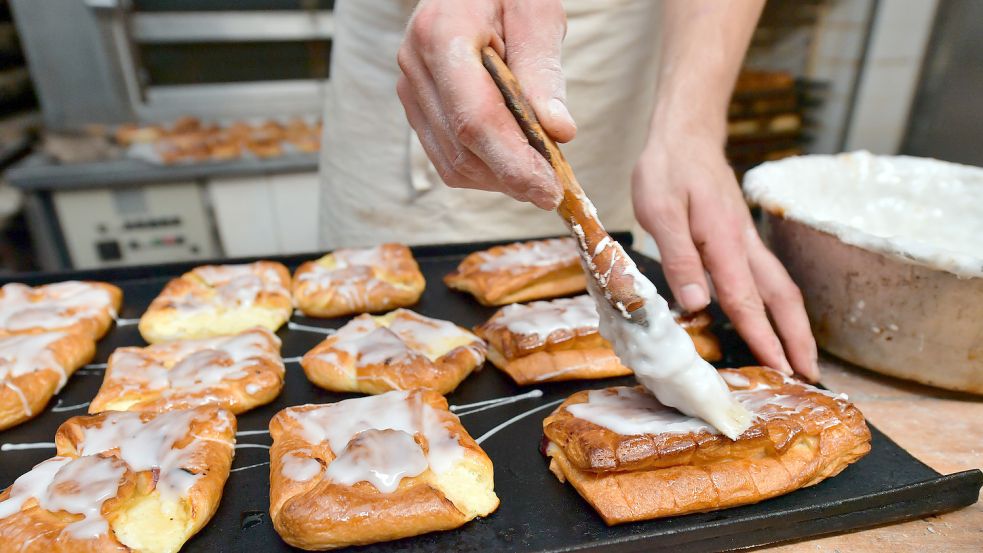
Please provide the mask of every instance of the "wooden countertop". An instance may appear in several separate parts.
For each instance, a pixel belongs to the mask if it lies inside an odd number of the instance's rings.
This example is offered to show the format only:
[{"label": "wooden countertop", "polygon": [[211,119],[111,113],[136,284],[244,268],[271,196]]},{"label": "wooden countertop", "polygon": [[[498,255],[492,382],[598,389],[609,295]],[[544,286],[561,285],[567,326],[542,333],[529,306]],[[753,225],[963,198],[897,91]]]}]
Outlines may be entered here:
[{"label": "wooden countertop", "polygon": [[[869,421],[917,458],[943,474],[983,467],[983,397],[956,393],[882,376],[825,356],[820,361],[823,384],[834,391],[847,393]],[[961,510],[933,517],[861,531],[763,549],[774,553],[824,553],[855,552],[900,553],[934,551],[943,552],[983,552],[983,501]]]}]

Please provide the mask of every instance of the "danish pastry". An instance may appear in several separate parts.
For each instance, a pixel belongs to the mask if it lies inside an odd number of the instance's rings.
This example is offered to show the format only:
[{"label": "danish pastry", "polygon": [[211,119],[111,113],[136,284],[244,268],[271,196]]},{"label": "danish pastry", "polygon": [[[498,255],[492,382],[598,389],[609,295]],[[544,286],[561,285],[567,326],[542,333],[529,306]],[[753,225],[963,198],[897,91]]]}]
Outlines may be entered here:
[{"label": "danish pastry", "polygon": [[9,283],[0,288],[0,331],[11,333],[58,331],[81,334],[95,340],[100,339],[108,330],[116,316],[122,302],[122,292],[117,286],[101,282],[67,281],[33,287],[18,283]]},{"label": "danish pastry", "polygon": [[294,275],[292,292],[296,306],[306,315],[317,317],[336,317],[360,313],[384,311],[399,307],[411,306],[418,301],[425,287],[425,281],[409,248],[404,245],[391,243],[367,249],[342,249],[301,265]]},{"label": "danish pastry", "polygon": [[151,413],[110,412],[92,416],[73,417],[60,426],[55,438],[56,456],[35,466],[0,494],[0,542],[20,552],[140,551],[146,553],[174,553],[208,522],[216,510],[231,466],[236,425],[234,415],[219,407],[202,407],[191,410]]},{"label": "danish pastry", "polygon": [[501,305],[562,296],[582,292],[586,289],[585,275],[581,266],[579,250],[573,238],[557,238],[516,243],[494,247],[468,255],[453,272],[445,276],[444,281],[451,288],[471,293],[482,305]]},{"label": "danish pastry", "polygon": [[[488,358],[497,367],[505,372],[519,385],[566,380],[606,378],[631,374],[631,370],[622,365],[607,341],[599,335],[599,319],[594,302],[588,294],[576,297],[509,305],[499,310],[485,323],[475,328],[476,334],[488,343]],[[674,312],[677,321],[691,334],[699,354],[707,360],[714,361],[720,358],[719,344],[709,329],[711,318],[707,312],[685,315]]]},{"label": "danish pastry", "polygon": [[320,387],[334,391],[376,394],[392,390],[428,389],[443,394],[451,392],[459,383],[484,362],[487,347],[482,340],[470,332],[449,322],[426,317],[405,309],[399,309],[383,316],[362,315],[354,319],[307,353],[300,362],[309,380]]},{"label": "danish pastry", "polygon": [[238,414],[270,402],[279,394],[283,386],[285,369],[279,354],[281,341],[268,329],[257,327],[232,336],[158,343],[147,347],[125,347],[116,349],[110,357],[102,385],[89,407],[90,414],[105,411],[166,411],[205,405],[218,405]]},{"label": "danish pastry", "polygon": [[720,371],[737,399],[756,416],[752,426],[733,441],[715,431],[710,425],[664,406],[641,387],[619,387],[575,393],[544,420],[544,452],[550,459],[550,468],[560,481],[569,481],[609,525],[696,512],[703,512],[756,502],[810,486],[835,475],[870,451],[870,435],[862,414],[843,397],[790,379],[770,368],[746,367]]},{"label": "danish pastry", "polygon": [[139,330],[144,339],[150,343],[181,339],[191,339],[234,334],[259,325],[274,332],[288,320],[292,312],[292,303],[289,291],[290,277],[287,268],[278,262],[258,261],[250,264],[201,266],[169,282],[151,304],[139,321]]},{"label": "danish pastry", "polygon": [[446,400],[434,391],[397,391],[324,405],[306,405],[282,410],[271,420],[270,513],[275,529],[287,543],[300,548],[318,550],[379,542],[456,528],[477,517],[491,514],[499,504],[493,485],[493,467],[491,461],[461,425],[459,419],[449,411]]},{"label": "danish pastry", "polygon": [[63,386],[74,371],[91,360],[95,352],[95,342],[88,336],[63,332],[47,332],[28,334],[0,334],[0,431],[9,428],[36,416]]}]

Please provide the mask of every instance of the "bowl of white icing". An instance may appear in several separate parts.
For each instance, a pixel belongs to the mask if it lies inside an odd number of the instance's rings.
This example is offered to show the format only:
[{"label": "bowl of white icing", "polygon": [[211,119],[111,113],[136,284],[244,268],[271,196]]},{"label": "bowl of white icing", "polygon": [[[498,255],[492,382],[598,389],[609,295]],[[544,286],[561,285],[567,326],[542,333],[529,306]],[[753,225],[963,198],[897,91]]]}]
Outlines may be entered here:
[{"label": "bowl of white icing", "polygon": [[746,173],[743,188],[748,201],[763,208],[762,234],[772,251],[780,258],[803,293],[810,320],[819,345],[836,356],[875,371],[944,388],[983,394],[983,168],[907,156],[876,156],[864,151],[837,155],[808,155],[766,163]]}]

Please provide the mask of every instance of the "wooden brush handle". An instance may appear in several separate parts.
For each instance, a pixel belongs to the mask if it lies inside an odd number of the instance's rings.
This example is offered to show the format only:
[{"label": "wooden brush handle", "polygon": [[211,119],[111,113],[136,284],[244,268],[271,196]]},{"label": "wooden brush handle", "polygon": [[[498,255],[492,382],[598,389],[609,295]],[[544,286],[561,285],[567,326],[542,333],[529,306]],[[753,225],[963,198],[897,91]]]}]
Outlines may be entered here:
[{"label": "wooden brush handle", "polygon": [[[625,273],[625,268],[633,263],[620,245],[610,237],[599,220],[595,208],[583,190],[555,141],[546,133],[525,97],[517,80],[500,56],[493,48],[486,46],[481,51],[483,64],[492,77],[503,96],[506,104],[530,143],[550,164],[563,188],[563,197],[556,210],[573,234],[587,259],[592,261],[594,274],[589,276],[598,281],[612,305],[632,312],[643,306],[644,302],[635,292],[633,278]],[[603,244],[599,252],[598,244]]]}]

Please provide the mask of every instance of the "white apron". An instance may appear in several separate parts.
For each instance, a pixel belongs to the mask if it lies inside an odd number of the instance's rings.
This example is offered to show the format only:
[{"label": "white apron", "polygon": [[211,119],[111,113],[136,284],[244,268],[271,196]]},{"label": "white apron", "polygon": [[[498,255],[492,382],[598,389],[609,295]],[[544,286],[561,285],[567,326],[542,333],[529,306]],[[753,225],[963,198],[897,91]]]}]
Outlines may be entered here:
[{"label": "white apron", "polygon": [[[388,240],[412,244],[507,239],[565,232],[559,217],[499,193],[448,188],[439,179],[407,121],[395,91],[399,71],[395,56],[416,0],[339,0],[336,4],[330,83],[324,118],[324,137],[321,156],[320,241],[322,248],[374,245]],[[569,27],[563,47],[562,64],[567,80],[568,107],[578,126],[577,137],[562,149],[609,230],[629,230],[635,225],[631,203],[630,175],[645,142],[654,100],[658,45],[655,37],[660,3],[650,0],[565,0]]]}]

